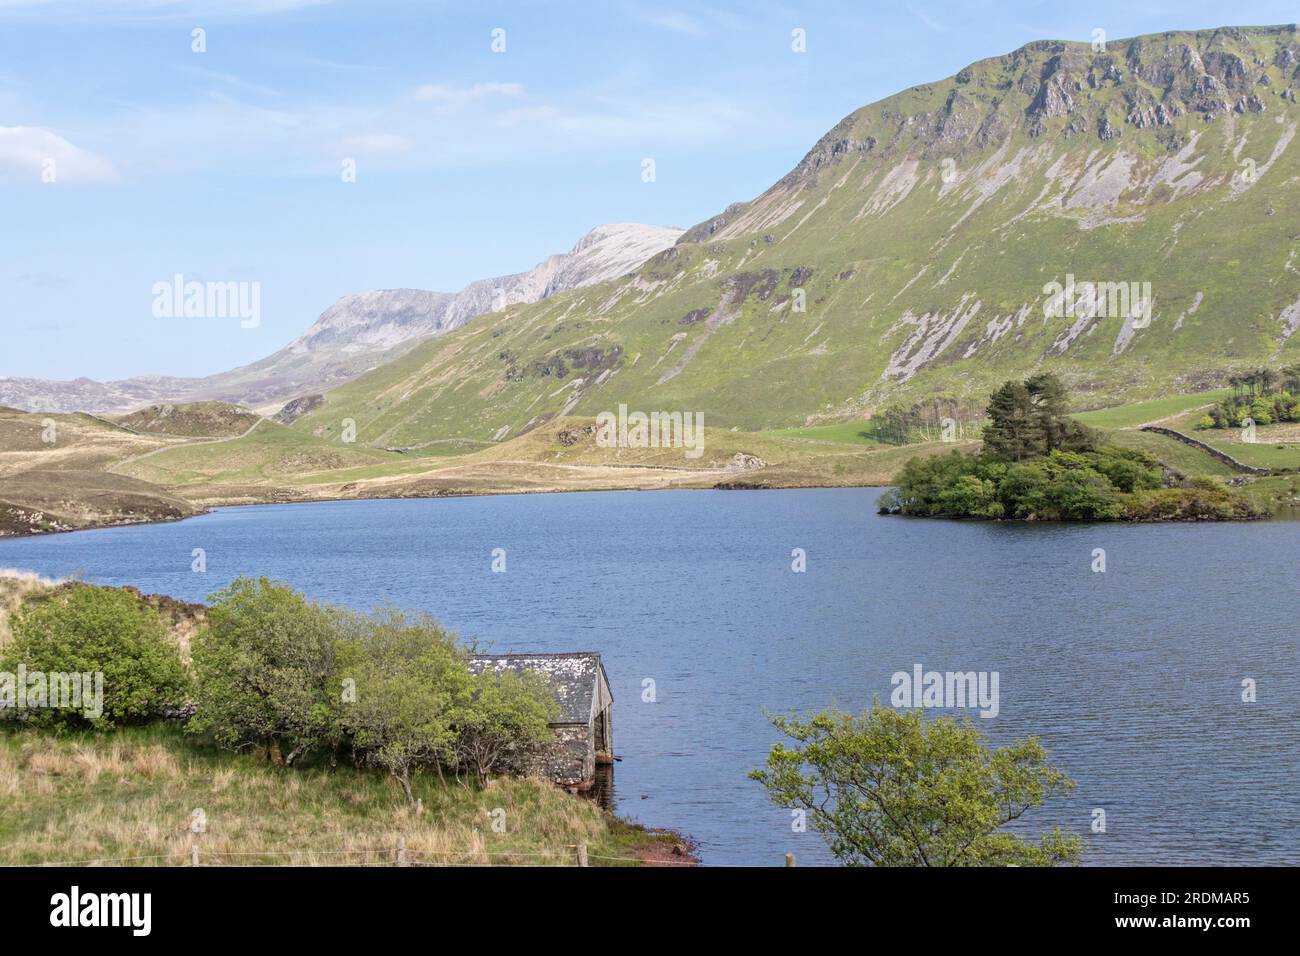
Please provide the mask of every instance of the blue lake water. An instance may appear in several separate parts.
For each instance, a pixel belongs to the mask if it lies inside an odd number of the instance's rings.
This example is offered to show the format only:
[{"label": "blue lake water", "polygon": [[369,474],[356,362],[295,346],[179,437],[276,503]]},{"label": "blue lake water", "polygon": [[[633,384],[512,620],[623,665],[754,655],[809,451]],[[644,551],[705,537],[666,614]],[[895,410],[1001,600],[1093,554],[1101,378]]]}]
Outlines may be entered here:
[{"label": "blue lake water", "polygon": [[[1028,830],[1060,826],[1085,834],[1087,864],[1300,864],[1300,523],[1180,525],[1023,525],[882,518],[873,511],[878,489],[623,492],[305,504],[226,509],[185,522],[0,541],[0,564],[200,600],[241,574],[279,578],[319,599],[365,609],[386,604],[431,611],[454,631],[499,651],[601,651],[614,692],[615,809],[631,819],[684,831],[697,841],[705,864],[779,865],[790,850],[802,865],[833,862],[818,834],[793,832],[790,817],[747,778],[777,738],[763,711],[806,713],[832,705],[855,710],[890,698],[892,673],[914,669],[999,672],[1000,708],[993,720],[969,714],[996,744],[1035,733],[1078,785],[1073,795],[1026,815]],[[492,550],[506,549],[507,573],[491,573]],[[807,572],[790,569],[795,547],[807,552]],[[195,548],[206,550],[207,572],[190,570]],[[1107,572],[1091,571],[1095,548],[1106,549]],[[1106,811],[1106,833],[1089,831],[1097,807]],[[1241,701],[1245,678],[1256,681],[1258,702]],[[654,681],[654,702],[642,701],[647,680]]]}]

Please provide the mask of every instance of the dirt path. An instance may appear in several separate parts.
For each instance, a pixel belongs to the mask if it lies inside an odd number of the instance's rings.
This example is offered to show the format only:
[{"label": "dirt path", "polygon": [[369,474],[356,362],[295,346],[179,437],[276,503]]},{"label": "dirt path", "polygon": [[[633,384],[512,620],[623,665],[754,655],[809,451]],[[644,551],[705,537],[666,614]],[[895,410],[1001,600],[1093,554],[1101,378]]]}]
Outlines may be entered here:
[{"label": "dirt path", "polygon": [[1196,407],[1184,410],[1162,418],[1142,423],[1136,426],[1130,426],[1131,430],[1140,430],[1152,426],[1156,426],[1190,414],[1212,408],[1219,403],[1210,403]]},{"label": "dirt path", "polygon": [[[242,434],[215,439],[185,440],[127,458],[115,463],[107,470],[116,473],[117,468],[143,460],[160,453],[178,448],[185,448],[221,444],[242,439],[248,436],[268,419],[260,417],[253,425]],[[177,437],[175,436],[153,436],[157,437]]]}]

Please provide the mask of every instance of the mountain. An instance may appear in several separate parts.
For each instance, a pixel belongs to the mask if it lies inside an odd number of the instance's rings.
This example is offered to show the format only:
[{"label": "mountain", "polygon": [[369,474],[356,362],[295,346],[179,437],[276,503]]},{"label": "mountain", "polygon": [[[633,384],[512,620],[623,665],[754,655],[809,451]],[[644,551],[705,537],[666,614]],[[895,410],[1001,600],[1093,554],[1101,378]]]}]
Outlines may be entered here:
[{"label": "mountain", "polygon": [[710,425],[757,429],[861,417],[887,404],[940,396],[978,400],[1003,380],[1042,368],[1056,371],[1089,405],[1201,389],[1221,382],[1233,370],[1300,359],[1300,147],[1294,143],[1300,115],[1300,48],[1295,25],[1162,33],[1104,45],[1044,41],[971,65],[946,80],[917,86],[851,113],[815,144],[799,164],[759,197],[724,209],[628,275],[499,312],[415,348],[326,395],[293,426],[332,438],[344,417],[356,420],[359,442],[412,447],[449,438],[499,441],[561,414],[590,415],[619,408],[703,412]]},{"label": "mountain", "polygon": [[346,296],[327,309],[304,335],[274,354],[255,363],[210,377],[191,379],[149,376],[101,384],[85,378],[64,382],[0,377],[0,404],[31,411],[127,411],[151,404],[220,400],[252,406],[278,405],[305,392],[324,391],[398,356],[426,338],[454,329],[483,313],[513,305],[535,302],[557,293],[612,279],[633,270],[652,256],[673,244],[682,230],[631,223],[598,225],[568,252],[551,256],[528,272],[476,281],[454,294],[407,289],[372,291]]}]

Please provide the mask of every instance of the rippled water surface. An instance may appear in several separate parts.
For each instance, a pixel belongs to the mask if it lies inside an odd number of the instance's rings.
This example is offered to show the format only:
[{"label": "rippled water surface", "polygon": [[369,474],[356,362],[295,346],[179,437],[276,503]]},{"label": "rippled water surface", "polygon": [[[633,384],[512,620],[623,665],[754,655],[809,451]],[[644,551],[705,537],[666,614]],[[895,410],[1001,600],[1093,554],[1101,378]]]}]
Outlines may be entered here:
[{"label": "rippled water surface", "polygon": [[[777,738],[762,714],[889,702],[891,674],[914,668],[1000,672],[1000,714],[977,721],[996,743],[1036,733],[1078,785],[1074,795],[1028,815],[1029,827],[1063,826],[1086,834],[1086,863],[1300,863],[1300,523],[1040,526],[910,520],[875,516],[873,488],[751,492],[671,491],[326,503],[229,509],[177,524],[124,528],[0,542],[0,564],[201,600],[239,574],[279,577],[316,598],[364,609],[385,603],[430,610],[451,628],[500,651],[598,650],[603,656],[615,696],[615,795],[618,812],[651,825],[676,828],[698,840],[705,863],[778,865],[791,849],[803,864],[831,861],[817,834],[791,832],[789,812],[774,807],[747,776]],[[1107,833],[1089,833],[1094,807],[1106,810]],[[507,573],[490,573],[494,548],[507,549]],[[1257,681],[1258,703],[1241,702],[1243,678]],[[207,574],[190,571],[194,548],[207,551]],[[807,573],[790,570],[794,548],[807,551]],[[1106,549],[1107,573],[1091,572],[1095,548]],[[655,702],[642,701],[646,680],[654,681]]]}]

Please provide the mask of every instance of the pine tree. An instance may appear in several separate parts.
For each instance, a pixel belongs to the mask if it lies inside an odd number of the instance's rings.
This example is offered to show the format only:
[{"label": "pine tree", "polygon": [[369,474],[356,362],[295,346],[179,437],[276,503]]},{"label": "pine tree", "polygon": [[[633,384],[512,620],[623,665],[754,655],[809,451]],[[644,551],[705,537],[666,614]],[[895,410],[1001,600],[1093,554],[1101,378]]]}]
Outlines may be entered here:
[{"label": "pine tree", "polygon": [[994,456],[1012,461],[1020,461],[1034,456],[1042,443],[1038,431],[1040,425],[1035,413],[1033,400],[1026,383],[1011,381],[1002,385],[991,397],[987,412],[990,422],[984,429],[985,451]]}]

